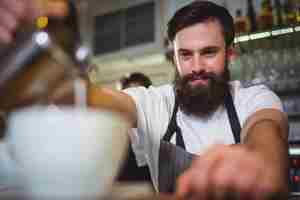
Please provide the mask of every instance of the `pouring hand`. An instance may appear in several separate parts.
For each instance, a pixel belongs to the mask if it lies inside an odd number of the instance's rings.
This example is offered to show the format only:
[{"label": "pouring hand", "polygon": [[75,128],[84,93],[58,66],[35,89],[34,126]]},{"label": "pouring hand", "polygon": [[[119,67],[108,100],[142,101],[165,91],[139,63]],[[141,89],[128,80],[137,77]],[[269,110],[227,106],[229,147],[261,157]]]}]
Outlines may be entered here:
[{"label": "pouring hand", "polygon": [[260,156],[241,145],[227,146],[220,145],[214,147],[204,154],[195,159],[190,169],[189,169],[178,179],[177,196],[184,199],[211,199],[215,200],[224,199],[270,199],[271,195],[276,194],[282,195],[279,185],[276,185],[278,177],[276,172],[272,170],[273,166],[264,161]]},{"label": "pouring hand", "polygon": [[35,0],[1,0],[0,3],[0,43],[7,44],[11,43],[14,39],[14,34],[17,28],[23,23],[32,23],[37,17],[42,16],[46,16],[61,17],[67,15],[67,5],[65,1]]}]

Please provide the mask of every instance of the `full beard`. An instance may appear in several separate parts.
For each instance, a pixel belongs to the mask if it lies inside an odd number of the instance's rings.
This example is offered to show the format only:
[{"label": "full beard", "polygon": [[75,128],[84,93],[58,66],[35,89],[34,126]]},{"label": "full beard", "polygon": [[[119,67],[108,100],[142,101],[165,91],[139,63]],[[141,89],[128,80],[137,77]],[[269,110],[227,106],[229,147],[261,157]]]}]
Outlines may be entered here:
[{"label": "full beard", "polygon": [[[180,77],[177,71],[176,74],[174,83],[175,87],[175,92],[178,103],[183,112],[189,115],[193,115],[201,117],[207,117],[211,115],[220,105],[224,105],[224,101],[226,94],[229,89],[229,85],[228,83],[230,79],[230,73],[226,65],[224,72],[220,75],[216,75],[215,73],[207,73],[203,71],[199,72],[194,72],[190,74]],[[207,85],[201,84],[192,85],[191,82],[199,79],[208,81]]]}]

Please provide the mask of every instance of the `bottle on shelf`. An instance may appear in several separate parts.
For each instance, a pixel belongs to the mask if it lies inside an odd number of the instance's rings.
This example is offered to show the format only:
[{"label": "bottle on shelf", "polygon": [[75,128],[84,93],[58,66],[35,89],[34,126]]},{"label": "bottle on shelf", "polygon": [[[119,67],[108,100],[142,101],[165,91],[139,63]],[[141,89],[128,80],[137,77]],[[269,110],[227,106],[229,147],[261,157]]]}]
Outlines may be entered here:
[{"label": "bottle on shelf", "polygon": [[258,18],[259,29],[262,30],[268,30],[272,29],[274,25],[273,12],[273,8],[272,4],[270,0],[263,0],[261,3],[261,9]]}]

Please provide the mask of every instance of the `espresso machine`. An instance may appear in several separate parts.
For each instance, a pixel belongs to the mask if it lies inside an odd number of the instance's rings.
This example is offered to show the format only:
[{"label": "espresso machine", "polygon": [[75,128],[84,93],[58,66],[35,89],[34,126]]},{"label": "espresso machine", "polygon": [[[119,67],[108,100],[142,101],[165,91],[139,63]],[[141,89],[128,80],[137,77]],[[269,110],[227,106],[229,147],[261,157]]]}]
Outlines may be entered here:
[{"label": "espresso machine", "polygon": [[42,29],[32,25],[24,26],[18,31],[15,43],[5,50],[6,53],[1,57],[0,80],[0,125],[1,135],[4,135],[6,116],[12,111],[29,105],[38,104],[44,105],[53,104],[66,104],[85,103],[83,99],[79,94],[83,95],[82,86],[83,81],[86,77],[86,71],[89,65],[92,54],[93,22],[90,9],[91,5],[91,1],[87,0],[69,0],[69,13],[67,17],[63,19],[49,19],[49,23],[47,27]]}]

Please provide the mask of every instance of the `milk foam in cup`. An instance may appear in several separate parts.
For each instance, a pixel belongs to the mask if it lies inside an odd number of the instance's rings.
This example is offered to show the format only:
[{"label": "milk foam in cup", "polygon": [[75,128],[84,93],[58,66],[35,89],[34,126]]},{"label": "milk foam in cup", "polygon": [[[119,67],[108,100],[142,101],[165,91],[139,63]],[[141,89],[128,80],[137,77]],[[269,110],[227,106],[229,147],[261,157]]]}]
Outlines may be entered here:
[{"label": "milk foam in cup", "polygon": [[20,172],[22,181],[24,185],[26,193],[34,197],[42,196],[51,197],[97,197],[105,195],[108,192],[119,169],[128,145],[128,138],[127,131],[129,126],[125,119],[115,113],[104,110],[94,110],[90,108],[73,107],[37,106],[33,106],[13,112],[8,119],[7,133],[5,140],[10,157]]}]

